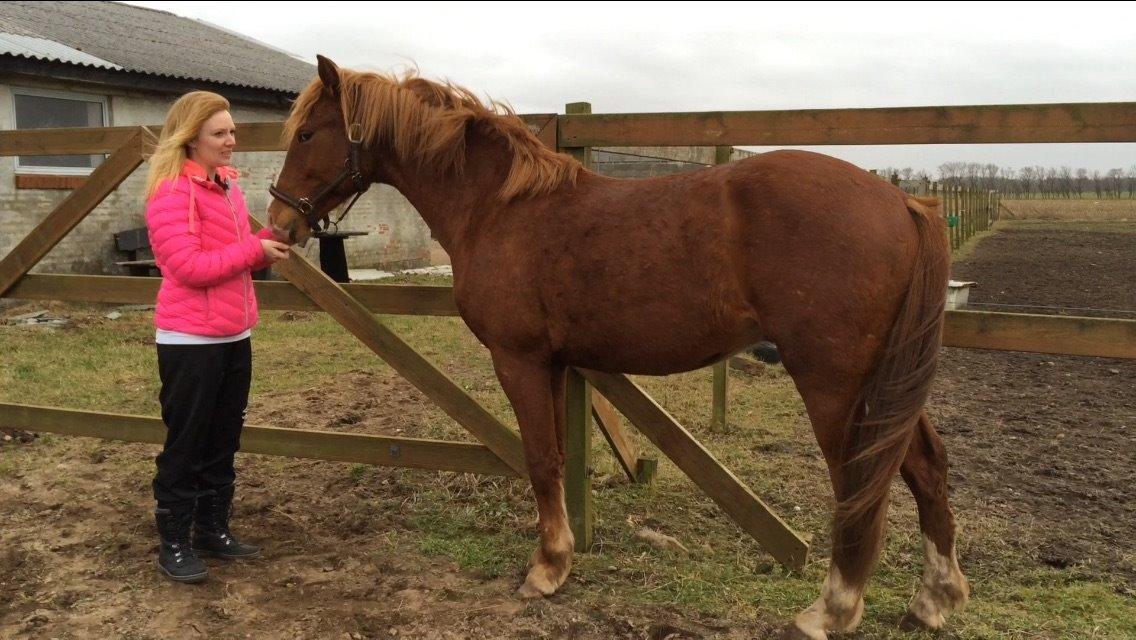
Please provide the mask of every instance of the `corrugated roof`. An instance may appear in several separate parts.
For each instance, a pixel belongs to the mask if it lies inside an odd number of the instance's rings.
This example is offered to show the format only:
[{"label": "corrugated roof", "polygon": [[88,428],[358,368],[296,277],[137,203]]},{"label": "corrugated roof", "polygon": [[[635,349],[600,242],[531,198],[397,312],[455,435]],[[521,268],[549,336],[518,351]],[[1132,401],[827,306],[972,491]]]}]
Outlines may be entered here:
[{"label": "corrugated roof", "polygon": [[57,42],[41,38],[0,32],[0,54],[8,54],[18,56],[112,69],[122,70],[123,67]]},{"label": "corrugated roof", "polygon": [[[36,59],[105,67],[154,75],[278,91],[298,92],[316,76],[315,66],[279,49],[214,25],[165,12],[112,2],[37,2],[14,1],[0,3],[0,53]],[[56,44],[50,48],[43,42]]]}]

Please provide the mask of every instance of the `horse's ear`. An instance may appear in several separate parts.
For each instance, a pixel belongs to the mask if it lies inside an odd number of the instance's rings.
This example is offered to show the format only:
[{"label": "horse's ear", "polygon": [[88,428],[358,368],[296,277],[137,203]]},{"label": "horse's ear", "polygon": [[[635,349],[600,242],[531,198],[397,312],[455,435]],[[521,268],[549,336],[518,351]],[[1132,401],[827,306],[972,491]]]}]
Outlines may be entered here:
[{"label": "horse's ear", "polygon": [[336,64],[328,58],[317,54],[318,68],[318,73],[322,83],[329,90],[332,95],[338,95],[340,87],[340,79],[339,70]]}]

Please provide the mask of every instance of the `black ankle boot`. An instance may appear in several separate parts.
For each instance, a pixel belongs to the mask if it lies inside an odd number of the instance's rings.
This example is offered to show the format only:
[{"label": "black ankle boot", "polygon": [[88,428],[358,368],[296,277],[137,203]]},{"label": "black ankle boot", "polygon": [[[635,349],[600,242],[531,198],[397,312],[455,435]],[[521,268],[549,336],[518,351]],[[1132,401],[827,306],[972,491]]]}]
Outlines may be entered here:
[{"label": "black ankle boot", "polygon": [[173,580],[178,582],[193,583],[203,581],[207,575],[206,566],[197,556],[190,544],[190,534],[192,523],[192,511],[188,509],[181,511],[173,511],[167,508],[158,508],[155,512],[156,520],[161,539],[158,563],[160,570]]},{"label": "black ankle boot", "polygon": [[200,553],[227,559],[240,559],[256,557],[260,552],[260,547],[239,542],[228,529],[234,490],[233,484],[198,498],[196,506],[193,548]]}]

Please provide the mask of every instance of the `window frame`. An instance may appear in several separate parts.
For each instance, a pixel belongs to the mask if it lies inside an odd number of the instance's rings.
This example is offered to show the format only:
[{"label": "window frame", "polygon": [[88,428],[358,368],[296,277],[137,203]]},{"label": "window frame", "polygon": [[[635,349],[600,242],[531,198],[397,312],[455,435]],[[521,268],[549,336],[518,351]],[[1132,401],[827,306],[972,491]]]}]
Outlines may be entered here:
[{"label": "window frame", "polygon": [[[107,127],[109,119],[109,101],[107,96],[68,91],[11,86],[10,91],[12,98],[12,122],[14,130],[21,131],[34,131],[38,129],[20,129],[18,123],[16,107],[17,96],[25,96],[57,99],[100,104],[102,113],[102,123],[89,128]],[[89,176],[98,167],[59,167],[21,164],[21,156],[15,156],[15,174],[34,175],[80,176]],[[50,154],[55,155],[100,156],[105,160],[107,154]]]}]

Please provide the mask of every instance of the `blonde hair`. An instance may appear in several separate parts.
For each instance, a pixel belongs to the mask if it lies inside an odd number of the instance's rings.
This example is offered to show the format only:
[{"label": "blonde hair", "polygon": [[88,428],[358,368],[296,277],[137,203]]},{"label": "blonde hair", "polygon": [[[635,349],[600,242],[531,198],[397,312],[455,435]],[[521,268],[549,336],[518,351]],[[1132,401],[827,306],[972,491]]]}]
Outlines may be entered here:
[{"label": "blonde hair", "polygon": [[219,112],[230,110],[230,103],[226,98],[215,93],[204,91],[194,91],[181,96],[170,108],[155,151],[151,157],[146,186],[147,198],[151,197],[163,181],[175,178],[180,173],[187,158],[187,145],[196,138],[207,120]]}]

